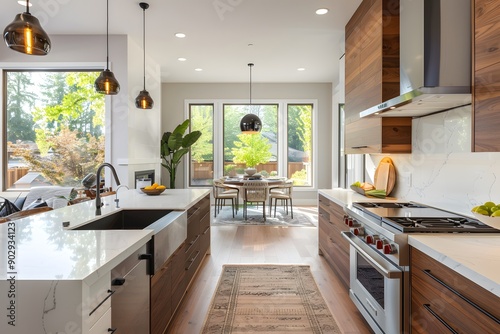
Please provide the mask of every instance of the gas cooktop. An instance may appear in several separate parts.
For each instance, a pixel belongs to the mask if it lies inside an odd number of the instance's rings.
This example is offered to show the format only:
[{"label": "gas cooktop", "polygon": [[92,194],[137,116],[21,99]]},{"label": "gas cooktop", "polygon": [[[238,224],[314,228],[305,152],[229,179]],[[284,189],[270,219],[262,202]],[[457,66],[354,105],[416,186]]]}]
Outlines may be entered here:
[{"label": "gas cooktop", "polygon": [[456,214],[443,210],[411,202],[401,202],[397,203],[389,202],[380,203],[370,202],[355,202],[352,206],[370,215],[374,218],[381,221],[383,226],[385,224],[402,232],[464,232],[499,233],[500,231],[482,223],[476,219]]}]

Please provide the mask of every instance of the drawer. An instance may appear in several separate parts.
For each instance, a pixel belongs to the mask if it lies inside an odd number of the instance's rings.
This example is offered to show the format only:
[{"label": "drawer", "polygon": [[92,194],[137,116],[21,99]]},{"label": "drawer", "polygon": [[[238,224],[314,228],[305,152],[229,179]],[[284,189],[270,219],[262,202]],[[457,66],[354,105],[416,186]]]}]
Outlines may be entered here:
[{"label": "drawer", "polygon": [[431,317],[435,322],[445,323],[459,333],[496,333],[500,327],[500,298],[483,288],[414,248],[412,248],[411,286],[412,300],[412,317],[416,322],[411,326],[425,326],[418,320],[422,317]]},{"label": "drawer", "polygon": [[111,306],[111,274],[108,272],[92,285],[87,287],[84,283],[82,297],[83,295],[83,315],[86,328],[91,328],[106,312]]},{"label": "drawer", "polygon": [[[108,309],[103,315],[92,327],[89,331],[88,334],[108,334],[112,333],[107,329],[111,329],[111,309]],[[117,329],[116,333],[119,333],[118,328]]]}]

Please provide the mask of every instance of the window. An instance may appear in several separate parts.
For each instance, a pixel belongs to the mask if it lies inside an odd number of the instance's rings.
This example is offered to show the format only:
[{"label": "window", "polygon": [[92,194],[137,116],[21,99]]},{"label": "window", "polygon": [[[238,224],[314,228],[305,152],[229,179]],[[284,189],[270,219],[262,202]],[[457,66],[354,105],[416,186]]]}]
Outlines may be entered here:
[{"label": "window", "polygon": [[191,164],[190,169],[190,186],[209,186],[213,177],[214,168],[213,161],[214,163],[213,126],[213,118],[214,108],[213,104],[205,105],[198,105],[192,104],[189,105],[190,121],[190,131],[201,131],[202,135],[195,144],[191,146],[190,155],[190,160]]},{"label": "window", "polygon": [[[238,105],[227,104],[223,105],[224,123],[223,135],[224,147],[224,175],[244,174],[244,169],[248,167],[255,167],[260,175],[267,176],[273,173],[277,173],[278,168],[277,135],[277,125],[278,105],[274,104],[250,105]],[[242,134],[240,130],[240,121],[242,117],[248,113],[252,113],[258,116],[263,123],[263,127],[260,133],[256,134]]]},{"label": "window", "polygon": [[339,160],[338,173],[339,187],[345,188],[349,188],[351,184],[357,181],[364,182],[365,178],[364,174],[365,166],[365,154],[345,154],[344,147],[345,114],[344,108],[344,104],[339,104],[339,127],[338,131],[339,135]]},{"label": "window", "polygon": [[287,165],[287,177],[293,180],[295,186],[312,186],[312,147],[313,143],[312,138],[312,111],[313,106],[309,104],[302,105],[288,104],[287,125],[288,130],[287,135],[288,140]]},{"label": "window", "polygon": [[33,186],[50,185],[79,186],[81,181],[87,174],[96,170],[98,165],[104,161],[104,126],[105,112],[104,95],[96,93],[93,84],[100,71],[36,71],[6,70],[4,74],[4,115],[5,133],[4,154],[7,158],[4,162],[4,188],[8,190],[27,190]]},{"label": "window", "polygon": [[[265,177],[276,175],[293,179],[295,186],[307,188],[314,186],[313,172],[314,168],[313,154],[314,150],[314,112],[315,104],[314,100],[295,101],[291,103],[285,100],[267,101],[249,105],[238,101],[202,101],[192,100],[187,102],[187,115],[191,120],[191,130],[199,130],[207,133],[206,138],[196,143],[191,149],[191,153],[187,183],[192,187],[200,186],[205,187],[211,185],[214,177],[243,175],[245,168],[255,164],[256,171]],[[242,134],[240,130],[240,119],[248,113],[256,114],[262,120],[263,126],[262,131],[258,134]]]}]

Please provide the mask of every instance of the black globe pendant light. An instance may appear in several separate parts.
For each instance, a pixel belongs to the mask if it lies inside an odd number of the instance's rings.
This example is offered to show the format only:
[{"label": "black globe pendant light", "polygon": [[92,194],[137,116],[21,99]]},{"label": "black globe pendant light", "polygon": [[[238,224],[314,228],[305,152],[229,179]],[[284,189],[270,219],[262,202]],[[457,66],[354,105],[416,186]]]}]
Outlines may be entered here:
[{"label": "black globe pendant light", "polygon": [[29,9],[29,0],[26,0],[26,12],[17,14],[15,18],[4,30],[3,34],[5,43],[11,49],[23,53],[31,55],[46,55],[50,52],[51,46],[51,42],[49,36],[42,28],[38,19],[30,14]]},{"label": "black globe pendant light", "polygon": [[[251,134],[256,134],[260,132],[262,128],[262,123],[260,119],[257,115],[251,113],[246,115],[241,119],[240,124],[240,129],[242,133]],[[250,71],[250,85],[249,83],[250,91],[250,107],[252,104],[252,67],[254,66],[253,62],[248,64]]]},{"label": "black globe pendant light", "polygon": [[145,12],[149,7],[149,3],[142,2],[138,4],[143,10],[143,74],[144,72],[143,81],[143,91],[142,89],[137,97],[136,96],[135,103],[136,107],[142,109],[153,109],[154,102],[149,93],[146,89],[145,84],[145,71],[146,63],[145,59],[146,55],[145,46]]},{"label": "black globe pendant light", "polygon": [[109,69],[109,0],[107,0],[106,13],[106,69],[100,73],[94,84],[95,88],[98,93],[109,95],[116,95],[120,91],[120,87],[119,83],[112,72]]}]

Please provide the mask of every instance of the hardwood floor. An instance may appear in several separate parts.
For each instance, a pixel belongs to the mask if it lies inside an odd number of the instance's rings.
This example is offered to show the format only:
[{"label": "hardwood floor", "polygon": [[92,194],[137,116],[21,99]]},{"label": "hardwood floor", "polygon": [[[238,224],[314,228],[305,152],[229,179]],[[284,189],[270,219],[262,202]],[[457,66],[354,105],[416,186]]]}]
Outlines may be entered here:
[{"label": "hardwood floor", "polygon": [[343,333],[372,333],[368,326],[349,298],[347,289],[336,276],[322,256],[318,255],[318,234],[317,227],[282,227],[260,226],[211,226],[211,254],[206,256],[203,263],[169,327],[166,333],[199,333],[202,328],[206,314],[221,273],[223,264],[309,264],[320,290],[332,313]]}]

